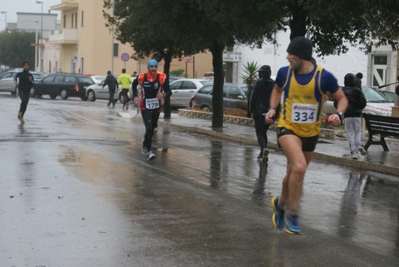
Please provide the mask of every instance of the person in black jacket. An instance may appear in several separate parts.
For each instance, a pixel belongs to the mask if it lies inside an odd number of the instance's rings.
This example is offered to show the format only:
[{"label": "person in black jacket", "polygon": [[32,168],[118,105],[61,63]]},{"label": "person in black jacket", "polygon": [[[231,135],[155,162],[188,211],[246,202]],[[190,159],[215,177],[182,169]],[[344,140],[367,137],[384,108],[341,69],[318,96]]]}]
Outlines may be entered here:
[{"label": "person in black jacket", "polygon": [[107,105],[109,108],[111,103],[112,103],[114,109],[116,100],[114,98],[115,91],[118,89],[118,83],[115,77],[112,75],[111,71],[107,71],[107,76],[104,83],[102,87],[103,88],[107,85],[108,85],[109,95],[109,101]]},{"label": "person in black jacket", "polygon": [[[351,73],[347,73],[344,78],[344,86],[343,90],[348,100],[348,106],[344,114],[344,126],[350,148],[350,152],[353,159],[358,159],[358,151],[363,155],[367,155],[367,151],[363,147],[364,145],[362,141],[362,133],[361,120],[362,110],[366,107],[367,101],[361,89],[357,88],[357,77]],[[336,106],[336,101],[334,101],[334,106]]]},{"label": "person in black jacket", "polygon": [[274,80],[270,79],[271,73],[271,68],[267,65],[263,65],[258,72],[259,78],[253,85],[249,92],[248,101],[247,117],[251,117],[252,113],[255,125],[255,129],[258,143],[260,147],[260,152],[257,159],[263,159],[264,163],[268,161],[268,156],[269,152],[267,148],[267,144],[268,140],[267,135],[267,131],[270,125],[265,122],[265,115],[268,111],[270,107],[270,97],[273,90],[274,84]]},{"label": "person in black jacket", "polygon": [[14,79],[15,85],[19,90],[19,94],[21,101],[20,108],[17,116],[21,123],[24,124],[25,122],[23,117],[26,111],[29,100],[30,94],[30,90],[34,84],[34,79],[33,75],[29,72],[30,66],[30,65],[29,61],[23,61],[22,65],[23,67],[23,71],[18,73],[17,74]]}]

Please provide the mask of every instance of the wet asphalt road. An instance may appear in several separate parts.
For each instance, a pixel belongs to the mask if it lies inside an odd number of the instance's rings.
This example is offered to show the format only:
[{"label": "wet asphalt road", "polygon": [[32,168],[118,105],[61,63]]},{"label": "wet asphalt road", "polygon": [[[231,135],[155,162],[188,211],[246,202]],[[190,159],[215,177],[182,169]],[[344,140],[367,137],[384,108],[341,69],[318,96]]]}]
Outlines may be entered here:
[{"label": "wet asphalt road", "polygon": [[[103,100],[89,103],[76,99],[63,100],[31,99],[25,116],[27,123],[22,127],[16,117],[20,99],[7,94],[0,94],[1,129],[0,134],[0,266],[288,266],[397,266],[399,261],[399,178],[315,162],[309,166],[300,205],[301,223],[304,232],[303,236],[290,236],[272,227],[270,201],[271,196],[279,193],[286,162],[281,153],[271,153],[268,167],[255,160],[258,151],[257,147],[240,145],[199,135],[192,135],[163,128],[158,129],[153,144],[158,159],[147,162],[139,151],[144,132],[143,125],[118,115],[121,110],[120,104],[116,109],[107,109]],[[136,111],[129,110],[130,115],[136,115]]]}]

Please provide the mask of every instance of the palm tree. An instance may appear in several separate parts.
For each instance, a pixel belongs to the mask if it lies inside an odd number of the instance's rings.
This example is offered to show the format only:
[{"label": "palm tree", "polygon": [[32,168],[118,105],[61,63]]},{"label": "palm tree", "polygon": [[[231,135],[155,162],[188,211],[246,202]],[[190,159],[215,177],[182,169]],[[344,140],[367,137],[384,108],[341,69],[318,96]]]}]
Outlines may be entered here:
[{"label": "palm tree", "polygon": [[247,85],[248,90],[246,91],[248,92],[251,86],[256,78],[256,74],[260,67],[259,67],[257,62],[251,61],[253,62],[247,62],[243,69],[242,70],[244,73],[240,76]]}]

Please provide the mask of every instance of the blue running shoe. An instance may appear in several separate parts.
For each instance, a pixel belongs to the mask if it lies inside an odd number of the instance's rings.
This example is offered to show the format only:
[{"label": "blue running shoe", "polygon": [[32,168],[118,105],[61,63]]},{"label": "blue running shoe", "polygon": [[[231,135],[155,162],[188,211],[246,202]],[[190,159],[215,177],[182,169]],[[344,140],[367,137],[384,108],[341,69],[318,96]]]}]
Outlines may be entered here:
[{"label": "blue running shoe", "polygon": [[273,209],[272,222],[274,227],[280,229],[282,229],[284,226],[284,217],[285,211],[282,209],[278,207],[278,203],[279,197],[274,196],[271,200],[271,205]]},{"label": "blue running shoe", "polygon": [[284,229],[286,233],[296,235],[301,234],[301,230],[299,226],[299,218],[297,215],[293,215],[287,214],[284,221],[285,222],[284,227]]}]

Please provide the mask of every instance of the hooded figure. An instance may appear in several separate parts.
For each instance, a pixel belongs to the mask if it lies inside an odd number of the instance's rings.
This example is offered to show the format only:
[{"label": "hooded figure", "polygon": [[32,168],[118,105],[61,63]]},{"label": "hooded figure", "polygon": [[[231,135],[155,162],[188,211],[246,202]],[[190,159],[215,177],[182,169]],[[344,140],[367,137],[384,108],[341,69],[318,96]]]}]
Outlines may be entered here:
[{"label": "hooded figure", "polygon": [[[346,112],[344,113],[344,117],[360,117],[362,113],[362,111],[365,107],[367,103],[367,101],[362,91],[356,86],[357,82],[357,78],[354,74],[350,73],[349,73],[345,75],[344,79],[344,83],[345,87],[343,87],[343,90],[348,100],[348,106]],[[337,104],[336,101],[334,101],[334,105],[336,108]]]},{"label": "hooded figure", "polygon": [[258,143],[260,147],[260,153],[258,157],[259,159],[263,158],[264,161],[267,161],[267,156],[268,152],[266,148],[268,140],[267,139],[267,131],[270,125],[265,122],[265,115],[268,111],[270,107],[270,99],[274,86],[274,80],[270,79],[271,73],[271,68],[267,65],[262,65],[258,72],[260,78],[254,83],[249,92],[248,96],[248,100],[247,117],[251,117],[252,113],[255,124],[255,127]]},{"label": "hooded figure", "polygon": [[[362,136],[361,119],[362,111],[367,103],[366,99],[361,89],[357,87],[356,88],[357,78],[354,74],[349,73],[344,76],[344,83],[345,87],[343,89],[344,93],[348,100],[348,106],[344,114],[344,124],[345,130],[349,144],[351,154],[353,159],[358,159],[358,151],[363,155],[367,154],[362,141]],[[337,105],[336,101],[334,101],[335,108]]]},{"label": "hooded figure", "polygon": [[271,69],[269,65],[264,65],[258,70],[259,79],[255,82],[250,91],[248,97],[248,103],[249,103],[247,112],[247,116],[250,117],[252,113],[254,120],[260,123],[265,124],[264,115],[269,110],[270,104],[270,98],[274,85],[274,80],[270,79],[271,73]]}]

